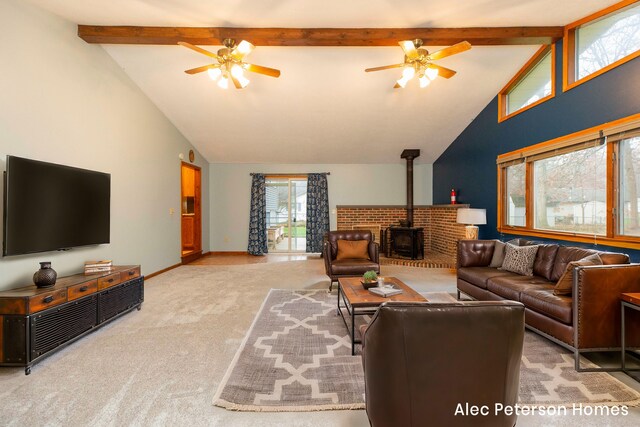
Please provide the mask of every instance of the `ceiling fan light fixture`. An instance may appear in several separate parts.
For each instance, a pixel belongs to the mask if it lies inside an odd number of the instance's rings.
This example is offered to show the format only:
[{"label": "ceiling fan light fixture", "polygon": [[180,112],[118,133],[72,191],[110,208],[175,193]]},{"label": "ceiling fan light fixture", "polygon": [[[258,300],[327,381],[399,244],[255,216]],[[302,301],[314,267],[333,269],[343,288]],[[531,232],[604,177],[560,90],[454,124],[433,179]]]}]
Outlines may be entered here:
[{"label": "ceiling fan light fixture", "polygon": [[211,80],[215,81],[221,76],[222,72],[220,69],[221,68],[211,68],[207,70],[207,72],[208,74],[211,79]]},{"label": "ceiling fan light fixture", "polygon": [[281,75],[280,70],[244,62],[243,58],[253,50],[255,46],[249,42],[243,40],[237,46],[234,39],[227,38],[223,40],[224,48],[219,49],[217,55],[211,52],[186,42],[181,41],[177,44],[214,59],[219,62],[186,70],[185,73],[190,74],[195,74],[207,71],[211,79],[217,81],[219,88],[228,89],[230,79],[237,90],[246,87],[250,82],[244,75],[245,70],[251,72],[277,78]]},{"label": "ceiling fan light fixture", "polygon": [[242,77],[244,77],[243,73],[243,69],[242,66],[236,63],[231,66],[230,72],[233,77],[237,79],[239,79]]},{"label": "ceiling fan light fixture", "polygon": [[427,70],[425,72],[426,76],[432,81],[433,80],[438,76],[439,72],[437,68],[427,68]]},{"label": "ceiling fan light fixture", "polygon": [[409,66],[404,68],[402,74],[402,79],[404,79],[407,81],[411,80],[415,75],[415,70],[413,66]]},{"label": "ceiling fan light fixture", "polygon": [[419,77],[420,88],[424,88],[428,86],[430,84],[431,80],[424,74]]},{"label": "ceiling fan light fixture", "polygon": [[236,77],[238,81],[240,84],[241,88],[245,88],[250,82],[250,80],[245,77],[241,75],[242,76]]},{"label": "ceiling fan light fixture", "polygon": [[244,40],[242,40],[235,49],[236,52],[243,56],[247,55],[251,52],[252,52],[255,47],[254,45]]},{"label": "ceiling fan light fixture", "polygon": [[411,40],[400,41],[399,43],[403,49],[403,50],[407,51],[410,50],[415,49],[415,46],[413,41]]},{"label": "ceiling fan light fixture", "polygon": [[401,88],[405,88],[406,85],[410,79],[405,79],[404,77],[402,78],[397,80],[397,86],[398,84]]},{"label": "ceiling fan light fixture", "polygon": [[228,81],[230,80],[225,76],[224,76],[218,80],[218,82],[217,84],[220,88],[225,89],[227,89],[229,84]]}]

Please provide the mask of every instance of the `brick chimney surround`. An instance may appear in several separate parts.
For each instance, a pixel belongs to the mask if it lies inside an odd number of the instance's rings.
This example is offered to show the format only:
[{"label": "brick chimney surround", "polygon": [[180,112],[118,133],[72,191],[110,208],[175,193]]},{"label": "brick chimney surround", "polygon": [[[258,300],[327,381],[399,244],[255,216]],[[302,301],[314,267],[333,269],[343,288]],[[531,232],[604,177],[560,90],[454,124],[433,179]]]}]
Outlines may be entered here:
[{"label": "brick chimney surround", "polygon": [[[446,256],[455,263],[457,240],[465,238],[465,226],[456,222],[458,208],[469,208],[467,204],[457,204],[455,205],[417,205],[413,207],[413,226],[424,228],[424,240],[425,256],[433,253]],[[366,228],[363,226],[379,227],[383,230],[407,218],[407,205],[337,205],[337,230],[350,230],[356,228]]]}]

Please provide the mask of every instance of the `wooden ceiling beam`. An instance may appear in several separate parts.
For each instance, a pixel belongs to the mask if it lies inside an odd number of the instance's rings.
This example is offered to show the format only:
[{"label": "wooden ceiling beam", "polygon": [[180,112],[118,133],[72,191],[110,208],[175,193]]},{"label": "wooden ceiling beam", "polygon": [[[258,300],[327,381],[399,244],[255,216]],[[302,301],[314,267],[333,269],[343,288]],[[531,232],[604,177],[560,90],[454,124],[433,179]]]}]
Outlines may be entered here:
[{"label": "wooden ceiling beam", "polygon": [[426,46],[442,46],[451,45],[465,40],[476,46],[487,45],[534,45],[549,44],[563,37],[563,27],[487,27],[457,28],[252,28],[212,27],[206,28],[180,27],[100,26],[78,25],[78,36],[88,43],[107,44],[174,45],[180,40],[196,45],[222,45],[222,40],[226,38],[249,41],[256,46],[397,46],[398,41],[422,38]]}]

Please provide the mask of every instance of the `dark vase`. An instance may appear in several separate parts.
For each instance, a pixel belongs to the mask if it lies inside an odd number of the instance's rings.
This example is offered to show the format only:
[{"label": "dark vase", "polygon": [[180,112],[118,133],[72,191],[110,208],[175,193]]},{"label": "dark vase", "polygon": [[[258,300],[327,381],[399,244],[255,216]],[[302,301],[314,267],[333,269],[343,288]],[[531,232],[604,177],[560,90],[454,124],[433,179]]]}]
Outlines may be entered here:
[{"label": "dark vase", "polygon": [[57,278],[57,272],[51,268],[51,262],[40,262],[41,268],[33,275],[33,280],[36,286],[40,288],[49,287],[54,286]]}]

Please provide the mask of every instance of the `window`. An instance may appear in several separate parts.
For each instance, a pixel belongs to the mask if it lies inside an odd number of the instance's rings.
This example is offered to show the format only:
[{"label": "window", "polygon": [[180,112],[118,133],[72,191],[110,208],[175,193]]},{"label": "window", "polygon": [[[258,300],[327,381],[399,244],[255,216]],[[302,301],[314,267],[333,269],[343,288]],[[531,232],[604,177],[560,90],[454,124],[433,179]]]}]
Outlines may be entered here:
[{"label": "window", "polygon": [[267,238],[269,252],[304,252],[306,248],[306,210],[307,176],[291,176],[267,175],[265,184],[265,201],[267,228]]},{"label": "window", "polygon": [[635,1],[625,1],[599,12],[567,26],[565,33],[565,43],[566,47],[564,52],[565,62],[564,83],[565,90],[590,79],[636,57],[640,54],[640,5]]},{"label": "window", "polygon": [[619,234],[629,236],[636,236],[640,237],[639,205],[640,165],[640,137],[621,140],[619,146],[620,180],[620,188],[618,204],[618,211],[620,212],[619,227]]},{"label": "window", "polygon": [[529,71],[507,94],[507,114],[511,114],[545,97],[551,95],[552,84],[551,77],[551,55],[549,50],[543,57],[538,64]]},{"label": "window", "polygon": [[640,113],[636,115],[498,156],[498,228],[501,232],[640,249]]},{"label": "window", "polygon": [[499,118],[500,122],[518,113],[541,103],[554,96],[554,86],[555,82],[554,73],[554,62],[555,50],[554,46],[545,46],[538,51],[505,87],[499,94],[498,100]]},{"label": "window", "polygon": [[534,224],[535,229],[603,235],[606,233],[606,151],[604,145],[588,148],[558,155],[533,162],[534,178],[533,190]]},{"label": "window", "polygon": [[506,185],[507,203],[506,207],[507,211],[507,216],[506,223],[511,226],[526,226],[525,207],[525,170],[525,163],[521,163],[506,167]]}]

